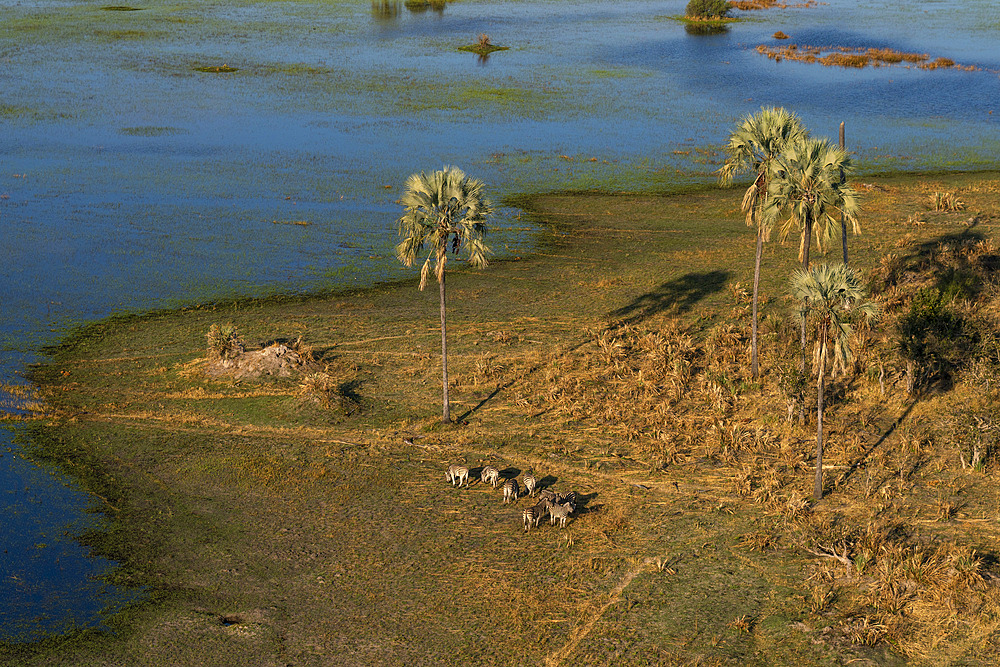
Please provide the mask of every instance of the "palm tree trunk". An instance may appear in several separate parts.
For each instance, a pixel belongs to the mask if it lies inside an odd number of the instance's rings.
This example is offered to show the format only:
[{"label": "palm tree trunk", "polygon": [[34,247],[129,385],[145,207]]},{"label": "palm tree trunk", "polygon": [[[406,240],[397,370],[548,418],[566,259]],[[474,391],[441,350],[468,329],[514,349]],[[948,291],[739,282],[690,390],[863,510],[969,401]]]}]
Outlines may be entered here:
[{"label": "palm tree trunk", "polygon": [[446,323],[446,301],[445,274],[442,270],[439,281],[440,295],[441,344],[442,346],[442,369],[443,391],[443,415],[442,420],[445,424],[450,422],[450,412],[449,391],[448,386],[449,382],[447,366],[447,346]]},{"label": "palm tree trunk", "polygon": [[752,368],[752,378],[757,379],[759,374],[758,359],[758,296],[763,243],[763,236],[762,231],[758,225],[753,287],[752,310],[752,358],[751,362]]},{"label": "palm tree trunk", "polygon": [[842,212],[841,217],[842,238],[843,254],[843,263],[845,266],[848,265],[848,247],[847,236],[848,232],[847,230],[846,219]]},{"label": "palm tree trunk", "polygon": [[818,372],[817,391],[817,432],[816,467],[814,493],[814,500],[818,501],[822,499],[823,491],[823,471],[822,467],[823,453],[823,429],[825,368],[827,351],[826,337],[827,331],[827,325],[825,321],[821,326],[820,337],[821,352]]},{"label": "palm tree trunk", "polygon": [[[846,267],[848,264],[848,253],[847,228],[845,215],[842,210],[841,215],[842,245],[843,253],[843,263]],[[839,144],[840,148],[846,150],[845,133],[845,123],[841,121],[839,129]]]},{"label": "palm tree trunk", "polygon": [[[808,271],[811,240],[812,224],[812,219],[811,214],[807,212],[803,227],[803,236],[801,242],[800,252],[802,259],[802,267],[803,271]],[[806,347],[807,343],[806,330],[806,319],[805,308],[806,304],[804,304],[801,320],[801,330],[800,334],[801,352],[800,370],[805,373],[807,368]]]}]

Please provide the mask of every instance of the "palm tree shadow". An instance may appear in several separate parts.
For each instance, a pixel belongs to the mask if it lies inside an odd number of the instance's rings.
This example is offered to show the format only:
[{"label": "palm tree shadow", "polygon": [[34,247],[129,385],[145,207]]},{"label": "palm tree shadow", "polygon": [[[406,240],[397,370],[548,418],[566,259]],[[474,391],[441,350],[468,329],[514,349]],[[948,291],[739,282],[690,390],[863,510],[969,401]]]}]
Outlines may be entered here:
[{"label": "palm tree shadow", "polygon": [[636,297],[633,302],[610,313],[609,317],[624,324],[635,324],[664,311],[672,311],[680,314],[688,311],[696,304],[707,296],[721,290],[731,275],[728,271],[713,270],[708,272],[690,273],[667,282],[654,290]]},{"label": "palm tree shadow", "polygon": [[465,421],[473,415],[501,392],[512,386],[513,381],[510,381],[502,385],[498,385],[494,391],[484,398],[475,406],[466,410],[466,411],[456,418],[456,422],[461,423]]},{"label": "palm tree shadow", "polygon": [[914,398],[900,415],[878,439],[875,443],[859,456],[834,484],[834,488],[840,487],[846,484],[851,477],[863,466],[876,449],[880,446],[891,436],[907,417],[918,402],[919,398]]}]

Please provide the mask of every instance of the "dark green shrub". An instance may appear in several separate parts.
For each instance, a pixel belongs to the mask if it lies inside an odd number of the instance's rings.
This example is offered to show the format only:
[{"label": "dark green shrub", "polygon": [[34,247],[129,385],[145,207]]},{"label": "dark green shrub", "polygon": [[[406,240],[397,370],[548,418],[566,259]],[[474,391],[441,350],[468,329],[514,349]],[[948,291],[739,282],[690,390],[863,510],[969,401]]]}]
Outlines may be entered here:
[{"label": "dark green shrub", "polygon": [[974,337],[963,317],[955,311],[947,294],[936,288],[922,288],[915,294],[908,311],[898,320],[897,329],[899,350],[907,365],[907,390],[913,394],[921,385],[935,383],[946,385],[950,383],[953,372],[960,367],[967,358],[974,344]]},{"label": "dark green shrub", "polygon": [[721,18],[725,17],[730,7],[729,3],[725,0],[690,0],[686,8],[686,16],[689,18],[696,18],[700,19],[709,18]]}]

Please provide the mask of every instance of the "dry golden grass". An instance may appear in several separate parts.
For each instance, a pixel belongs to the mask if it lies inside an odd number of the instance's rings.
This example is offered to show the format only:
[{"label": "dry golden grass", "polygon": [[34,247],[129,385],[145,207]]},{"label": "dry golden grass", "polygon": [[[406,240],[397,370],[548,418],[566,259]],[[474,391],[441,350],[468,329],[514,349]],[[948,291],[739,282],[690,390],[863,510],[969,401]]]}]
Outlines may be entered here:
[{"label": "dry golden grass", "polygon": [[[966,71],[978,71],[975,65],[966,66],[960,65],[947,58],[939,58],[931,60],[929,54],[908,53],[886,48],[840,47],[835,46],[819,47],[804,45],[790,44],[782,47],[763,45],[758,45],[756,50],[771,59],[777,61],[787,60],[848,68],[857,68],[899,65],[915,65],[923,69],[956,69]],[[788,36],[779,38],[776,32],[775,39],[784,39]]]},{"label": "dry golden grass", "polygon": [[[828,653],[846,659],[853,644],[890,649],[916,661],[970,661],[995,653],[1000,499],[991,477],[1000,466],[988,410],[996,408],[1000,348],[988,334],[1000,330],[995,230],[1000,211],[995,178],[968,176],[865,184],[865,235],[852,240],[852,263],[864,270],[885,314],[877,325],[858,330],[855,363],[833,380],[828,395],[825,499],[810,501],[815,423],[811,408],[800,425],[798,407],[814,405],[814,377],[796,377],[798,330],[783,294],[795,249],[769,246],[760,349],[762,377],[748,374],[749,280],[753,240],[727,193],[673,198],[547,197],[538,214],[554,224],[573,224],[552,270],[512,262],[493,276],[457,275],[455,293],[486,295],[457,302],[449,323],[453,410],[464,422],[443,428],[437,413],[440,387],[435,304],[407,286],[284,308],[240,322],[259,340],[285,334],[291,312],[309,332],[329,375],[248,386],[209,381],[187,369],[189,350],[169,358],[158,341],[128,349],[114,340],[53,368],[49,394],[82,421],[165,431],[170,443],[156,473],[170,489],[216,484],[223,474],[240,494],[267,493],[274,522],[304,523],[297,514],[316,503],[322,550],[355,563],[359,579],[380,590],[388,566],[398,567],[405,592],[350,599],[346,610],[375,609],[397,623],[433,625],[436,643],[449,641],[442,619],[459,619],[464,632],[523,643],[529,659],[605,665],[619,649],[640,665],[645,654],[667,665],[699,653],[708,663],[774,643],[789,662],[797,656],[788,629],[755,622],[770,614],[832,629],[820,640]],[[523,538],[518,509],[505,516],[497,495],[477,486],[449,496],[441,465],[460,459],[473,466],[491,463],[558,479],[554,486],[589,496],[587,505],[564,530],[544,528]],[[895,328],[919,291],[930,287],[957,295],[947,306],[974,330],[973,345],[944,381],[927,382],[911,395]],[[354,618],[323,602],[327,591],[357,593],[341,578],[327,588],[292,582],[328,619],[297,610],[295,619],[313,619],[332,637],[347,618],[388,641],[378,623]],[[341,371],[363,399],[361,411],[334,424],[328,407],[301,399],[339,387]],[[734,607],[734,578],[766,572],[758,600],[782,599],[782,608]],[[680,242],[673,230],[709,209],[713,235]],[[960,193],[968,212],[925,210],[934,192]],[[712,574],[727,583],[707,607],[688,599]],[[415,600],[448,611],[421,618],[399,607]],[[208,319],[189,314],[189,340],[202,340]],[[481,603],[533,595],[522,609]],[[174,440],[196,439],[191,458],[179,458]],[[301,625],[291,634],[293,647],[315,640]],[[469,661],[490,662],[476,647],[457,649]],[[631,255],[628,262],[605,251],[609,239]],[[436,591],[435,568],[443,568],[449,594]],[[708,629],[691,637],[695,607]],[[908,215],[926,216],[923,226],[901,225]],[[523,277],[539,271],[547,292]]]}]

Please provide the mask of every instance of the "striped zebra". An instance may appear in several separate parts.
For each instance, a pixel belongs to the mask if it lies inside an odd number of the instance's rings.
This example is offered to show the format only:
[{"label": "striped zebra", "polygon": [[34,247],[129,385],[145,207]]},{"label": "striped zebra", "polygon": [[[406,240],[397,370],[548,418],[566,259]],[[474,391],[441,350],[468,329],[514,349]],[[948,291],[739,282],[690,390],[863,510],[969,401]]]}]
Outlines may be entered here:
[{"label": "striped zebra", "polygon": [[503,503],[506,504],[510,502],[514,503],[518,500],[519,492],[519,486],[516,479],[507,479],[503,486]]},{"label": "striped zebra", "polygon": [[526,473],[523,478],[523,482],[525,489],[526,495],[532,498],[537,487],[537,481],[535,477],[530,473]]},{"label": "striped zebra", "polygon": [[557,499],[557,494],[553,491],[547,488],[539,490],[539,497],[544,500],[554,503]]},{"label": "striped zebra", "polygon": [[575,510],[576,499],[577,497],[575,491],[571,491],[565,494],[557,494],[553,502],[556,504],[563,504],[567,502],[573,503]]},{"label": "striped zebra", "polygon": [[522,516],[525,533],[533,526],[537,528],[541,520],[550,511],[551,503],[543,499],[534,506],[524,510]]},{"label": "striped zebra", "polygon": [[451,465],[446,472],[446,479],[451,482],[454,487],[457,484],[460,488],[463,484],[468,487],[469,470],[466,466],[456,465]]},{"label": "striped zebra", "polygon": [[528,532],[532,526],[537,527],[541,516],[536,512],[536,507],[529,507],[524,510],[522,514],[523,527],[525,532]]},{"label": "striped zebra", "polygon": [[550,524],[554,526],[557,520],[560,522],[560,528],[565,528],[567,522],[570,514],[576,509],[572,502],[567,502],[563,504],[555,504],[551,506],[549,510],[550,520]]},{"label": "striped zebra", "polygon": [[484,484],[490,483],[495,490],[499,484],[499,470],[491,465],[487,465],[482,470],[481,475],[481,479]]}]

